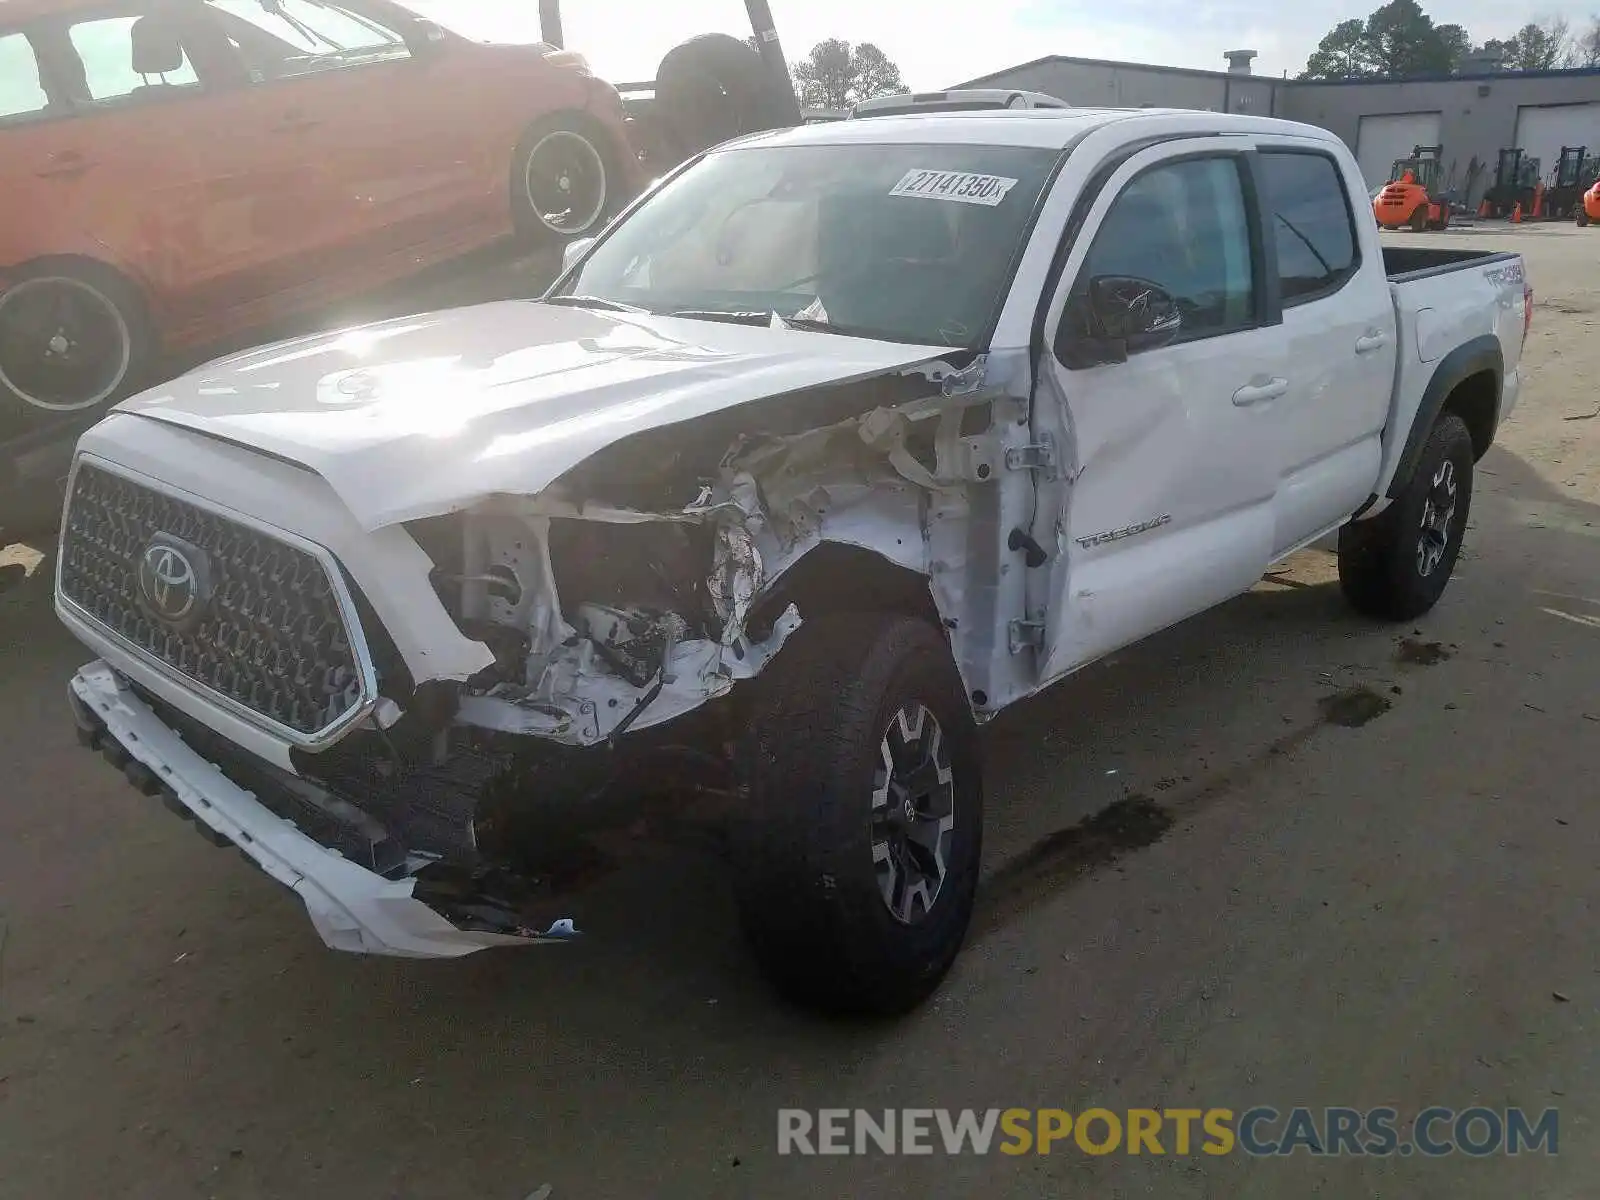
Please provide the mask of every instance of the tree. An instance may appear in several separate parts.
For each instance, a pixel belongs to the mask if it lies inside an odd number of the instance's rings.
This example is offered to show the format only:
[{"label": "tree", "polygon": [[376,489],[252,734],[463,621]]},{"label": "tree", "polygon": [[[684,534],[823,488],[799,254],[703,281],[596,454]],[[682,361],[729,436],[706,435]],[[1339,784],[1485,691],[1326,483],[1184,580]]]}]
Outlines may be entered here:
[{"label": "tree", "polygon": [[1339,23],[1322,39],[1299,78],[1333,80],[1363,77],[1374,73],[1365,37],[1365,26],[1361,20],[1353,18]]},{"label": "tree", "polygon": [[1365,37],[1378,74],[1397,77],[1449,73],[1453,67],[1450,48],[1416,0],[1392,0],[1367,17]]},{"label": "tree", "polygon": [[1565,17],[1554,17],[1528,23],[1504,44],[1506,68],[1514,70],[1546,70],[1562,66],[1572,65],[1574,54],[1569,24]]},{"label": "tree", "polygon": [[1600,17],[1592,17],[1589,26],[1586,31],[1575,39],[1572,65],[1582,67],[1591,67],[1600,66]]},{"label": "tree", "polygon": [[1450,56],[1451,70],[1458,70],[1473,51],[1472,41],[1466,29],[1458,24],[1446,24],[1435,27]]},{"label": "tree", "polygon": [[829,39],[814,46],[807,58],[794,65],[793,72],[797,92],[803,105],[825,108],[846,108],[855,103],[881,95],[906,93],[910,90],[902,81],[900,69],[875,45],[866,42],[855,46],[841,39]]},{"label": "tree", "polygon": [[1327,34],[1309,60],[1301,79],[1342,79],[1375,76],[1408,76],[1450,73],[1464,54],[1470,40],[1460,25],[1435,26],[1416,0],[1391,0],[1362,21],[1354,18],[1343,21]]}]

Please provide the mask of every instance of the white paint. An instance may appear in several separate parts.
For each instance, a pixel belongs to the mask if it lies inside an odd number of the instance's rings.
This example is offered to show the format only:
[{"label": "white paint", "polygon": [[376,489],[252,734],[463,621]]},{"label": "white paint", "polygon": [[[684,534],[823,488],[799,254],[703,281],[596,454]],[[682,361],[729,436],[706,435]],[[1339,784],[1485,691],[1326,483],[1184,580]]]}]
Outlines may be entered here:
[{"label": "white paint", "polygon": [[[1523,288],[1524,268],[1520,259],[1483,268],[1472,267],[1389,285],[1399,324],[1400,347],[1399,366],[1390,412],[1382,438],[1383,455],[1374,493],[1381,495],[1387,491],[1426,389],[1442,357],[1475,337],[1494,336],[1500,345],[1504,366],[1500,411],[1501,422],[1513,411],[1520,393],[1525,301]],[[1376,509],[1363,516],[1378,515]]]},{"label": "white paint", "polygon": [[1561,146],[1588,147],[1589,154],[1600,154],[1600,103],[1518,107],[1514,145],[1523,148],[1526,157],[1539,158],[1541,176],[1547,184],[1552,184]]},{"label": "white paint", "polygon": [[150,769],[202,825],[228,838],[273,878],[299,895],[319,935],[332,949],[404,957],[454,958],[493,946],[523,945],[562,940],[568,929],[558,923],[546,938],[526,938],[461,930],[413,897],[413,880],[387,880],[326,849],[265,807],[189,747],[145,706],[103,661],[83,667],[70,682],[73,692],[106,725],[107,731],[127,753]]},{"label": "white paint", "polygon": [[1393,163],[1397,160],[1409,158],[1417,145],[1435,145],[1439,143],[1440,115],[1437,111],[1361,116],[1358,131],[1357,154],[1361,174],[1368,191],[1388,181]]},{"label": "white paint", "polygon": [[304,464],[328,482],[366,530],[459,509],[493,493],[532,494],[545,488],[562,473],[627,435],[686,421],[758,399],[935,361],[947,350],[818,333],[505,301],[294,340],[215,362],[121,405],[118,410],[191,429]]},{"label": "white paint", "polygon": [[[1366,219],[1356,201],[1366,187],[1348,157],[1340,159],[1340,176],[1352,200],[1355,243],[1364,266],[1336,292],[1292,305],[1283,311],[1282,337],[1286,338],[1288,394],[1259,414],[1280,479],[1274,507],[1273,553],[1275,558],[1360,506],[1368,498],[1381,453],[1381,439],[1390,416],[1399,341],[1394,303],[1382,264],[1382,246],[1376,222]],[[1467,302],[1483,305],[1488,297],[1478,296]]]}]

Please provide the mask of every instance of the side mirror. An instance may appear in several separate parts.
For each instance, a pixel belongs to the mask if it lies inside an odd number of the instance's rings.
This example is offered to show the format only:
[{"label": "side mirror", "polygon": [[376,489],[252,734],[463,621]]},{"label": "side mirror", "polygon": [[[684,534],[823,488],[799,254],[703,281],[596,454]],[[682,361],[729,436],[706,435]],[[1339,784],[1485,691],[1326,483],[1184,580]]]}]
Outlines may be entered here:
[{"label": "side mirror", "polygon": [[442,27],[429,19],[418,17],[413,20],[405,30],[405,40],[408,48],[414,56],[424,56],[439,51],[447,40],[447,35]]},{"label": "side mirror", "polygon": [[583,237],[567,243],[563,249],[562,266],[563,273],[571,269],[583,256],[596,240],[594,237]]},{"label": "side mirror", "polygon": [[1182,332],[1182,317],[1176,298],[1149,280],[1128,276],[1097,276],[1089,281],[1088,289],[1069,303],[1056,339],[1056,353],[1065,366],[1075,369],[1125,361],[1130,354],[1153,349],[1169,343]]}]

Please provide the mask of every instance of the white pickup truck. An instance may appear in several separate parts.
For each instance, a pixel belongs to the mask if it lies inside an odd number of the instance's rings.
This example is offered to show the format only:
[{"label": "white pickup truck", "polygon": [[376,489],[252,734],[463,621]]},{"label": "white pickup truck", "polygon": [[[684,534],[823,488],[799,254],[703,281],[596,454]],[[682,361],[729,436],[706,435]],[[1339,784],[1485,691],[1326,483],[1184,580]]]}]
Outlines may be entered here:
[{"label": "white pickup truck", "polygon": [[300,339],[214,363],[125,403],[82,438],[69,484],[56,587],[59,617],[98,656],[69,685],[80,735],[143,789],[298,893],[327,944],[356,952],[437,957],[568,938],[599,860],[593,833],[646,794],[721,804],[730,876],[757,961],[790,996],[838,1010],[901,1011],[928,995],[959,952],[978,888],[982,803],[978,724],[1105,654],[1249,589],[1274,562],[1336,530],[1343,591],[1363,613],[1411,621],[1440,599],[1466,529],[1474,469],[1515,401],[1531,297],[1515,254],[1382,248],[1355,161],[1328,132],[1275,120],[1182,111],[1040,110],[889,117],[752,136],[687,163],[582,247],[544,299],[497,303]]}]

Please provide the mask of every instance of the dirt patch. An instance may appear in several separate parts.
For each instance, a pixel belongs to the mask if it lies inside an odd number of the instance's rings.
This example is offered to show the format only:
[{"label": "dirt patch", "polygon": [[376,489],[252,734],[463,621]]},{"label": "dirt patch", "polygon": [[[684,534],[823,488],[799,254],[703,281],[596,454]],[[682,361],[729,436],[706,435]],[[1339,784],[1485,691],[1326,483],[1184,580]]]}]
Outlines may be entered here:
[{"label": "dirt patch", "polygon": [[1392,706],[1391,701],[1368,687],[1362,686],[1347,689],[1321,699],[1318,704],[1326,723],[1347,728],[1361,727],[1389,710]]},{"label": "dirt patch", "polygon": [[1436,641],[1426,642],[1410,638],[1401,638],[1398,643],[1395,658],[1395,662],[1408,665],[1432,666],[1451,658],[1451,652],[1441,643]]}]

